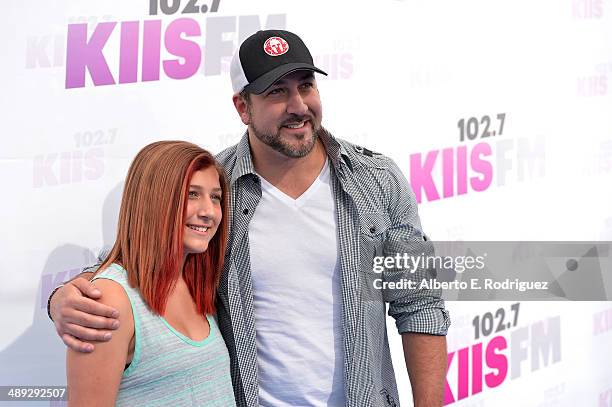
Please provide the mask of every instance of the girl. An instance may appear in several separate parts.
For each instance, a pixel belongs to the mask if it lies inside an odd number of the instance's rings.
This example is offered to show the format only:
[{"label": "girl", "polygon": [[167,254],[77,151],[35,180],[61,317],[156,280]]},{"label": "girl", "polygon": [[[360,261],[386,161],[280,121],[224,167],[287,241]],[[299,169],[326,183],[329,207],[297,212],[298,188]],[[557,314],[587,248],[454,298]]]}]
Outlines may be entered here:
[{"label": "girl", "polygon": [[67,375],[70,406],[153,405],[189,406],[196,405],[235,406],[231,382],[228,352],[215,319],[215,294],[223,264],[227,233],[228,192],[224,173],[210,153],[193,144],[179,141],[163,141],[148,145],[138,153],[131,165],[126,179],[120,211],[116,243],[94,278],[95,284],[104,293],[100,301],[119,310],[119,327],[109,342],[98,343],[94,353],[67,352]]}]

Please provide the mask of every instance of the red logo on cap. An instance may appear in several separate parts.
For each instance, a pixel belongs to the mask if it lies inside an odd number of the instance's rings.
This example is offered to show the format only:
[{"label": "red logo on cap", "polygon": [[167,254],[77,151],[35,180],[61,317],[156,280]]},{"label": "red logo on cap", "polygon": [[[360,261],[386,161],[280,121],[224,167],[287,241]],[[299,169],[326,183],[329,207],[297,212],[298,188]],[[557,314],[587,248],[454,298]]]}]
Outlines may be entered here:
[{"label": "red logo on cap", "polygon": [[288,43],[284,39],[280,37],[270,37],[265,41],[264,46],[264,50],[268,55],[273,56],[279,56],[284,54],[288,51],[289,47]]}]

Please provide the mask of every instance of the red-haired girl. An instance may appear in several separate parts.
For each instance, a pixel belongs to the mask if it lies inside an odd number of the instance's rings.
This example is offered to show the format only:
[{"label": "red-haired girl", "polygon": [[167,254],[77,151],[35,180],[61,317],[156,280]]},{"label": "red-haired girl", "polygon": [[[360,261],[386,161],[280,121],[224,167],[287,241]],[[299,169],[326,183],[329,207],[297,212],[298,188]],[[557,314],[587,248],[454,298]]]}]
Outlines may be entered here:
[{"label": "red-haired girl", "polygon": [[128,171],[120,210],[116,243],[96,274],[95,284],[104,293],[100,302],[118,309],[120,326],[109,342],[99,342],[94,353],[81,353],[67,349],[67,374],[69,393],[69,405],[82,406],[133,405],[216,405],[235,406],[231,382],[228,352],[215,320],[215,294],[223,264],[227,234],[228,191],[224,173],[210,153],[193,144],[180,141],[163,141],[148,145],[137,154]]}]

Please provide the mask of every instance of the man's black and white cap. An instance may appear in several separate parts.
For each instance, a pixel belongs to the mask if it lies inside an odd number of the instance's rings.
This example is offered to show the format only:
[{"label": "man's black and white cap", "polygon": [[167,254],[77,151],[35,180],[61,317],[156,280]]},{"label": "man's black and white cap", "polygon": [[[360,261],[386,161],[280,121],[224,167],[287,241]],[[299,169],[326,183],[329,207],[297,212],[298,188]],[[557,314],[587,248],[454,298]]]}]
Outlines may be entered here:
[{"label": "man's black and white cap", "polygon": [[263,30],[257,32],[246,39],[240,46],[233,57],[230,68],[231,81],[234,93],[238,93],[244,90],[256,94],[261,94],[278,80],[284,76],[295,71],[308,70],[327,75],[324,71],[314,66],[312,56],[303,41],[296,35],[290,32],[282,30]]}]

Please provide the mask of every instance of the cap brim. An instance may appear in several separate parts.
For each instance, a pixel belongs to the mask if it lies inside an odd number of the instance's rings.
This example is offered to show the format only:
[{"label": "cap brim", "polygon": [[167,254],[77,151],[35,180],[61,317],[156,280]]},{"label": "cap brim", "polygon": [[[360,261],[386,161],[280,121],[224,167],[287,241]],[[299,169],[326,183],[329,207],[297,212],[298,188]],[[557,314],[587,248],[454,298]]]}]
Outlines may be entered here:
[{"label": "cap brim", "polygon": [[280,66],[262,75],[252,82],[244,87],[244,90],[256,94],[261,94],[270,87],[277,81],[284,76],[295,71],[304,70],[313,71],[327,76],[327,73],[318,68],[313,65],[306,63],[289,63]]}]

